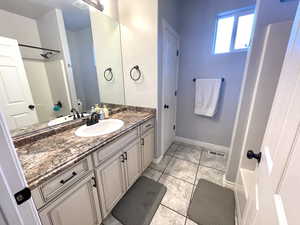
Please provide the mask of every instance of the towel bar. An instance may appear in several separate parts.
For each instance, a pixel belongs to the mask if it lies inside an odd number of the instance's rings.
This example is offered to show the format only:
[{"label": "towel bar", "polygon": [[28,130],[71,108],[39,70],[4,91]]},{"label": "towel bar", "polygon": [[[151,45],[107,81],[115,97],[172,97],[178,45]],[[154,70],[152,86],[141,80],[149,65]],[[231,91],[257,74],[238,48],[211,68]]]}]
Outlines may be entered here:
[{"label": "towel bar", "polygon": [[[193,82],[196,82],[196,78],[193,78]],[[222,82],[226,81],[225,80],[225,78],[222,78]],[[199,79],[201,79],[200,77]]]}]

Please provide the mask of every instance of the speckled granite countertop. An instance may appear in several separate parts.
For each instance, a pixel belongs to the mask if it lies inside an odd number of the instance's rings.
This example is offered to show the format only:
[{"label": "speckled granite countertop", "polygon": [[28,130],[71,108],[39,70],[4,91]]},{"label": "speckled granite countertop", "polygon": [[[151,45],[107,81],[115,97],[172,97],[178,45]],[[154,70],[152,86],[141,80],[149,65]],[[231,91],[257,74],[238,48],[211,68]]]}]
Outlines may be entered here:
[{"label": "speckled granite countertop", "polygon": [[110,134],[96,137],[86,138],[75,136],[76,127],[65,131],[33,142],[17,148],[17,152],[19,156],[25,175],[27,181],[30,188],[33,189],[43,183],[50,179],[60,172],[66,169],[104,145],[114,140],[123,134],[135,128],[144,122],[154,117],[156,113],[152,112],[142,112],[129,110],[115,114],[110,118],[120,119],[124,121],[124,126],[119,130]]}]

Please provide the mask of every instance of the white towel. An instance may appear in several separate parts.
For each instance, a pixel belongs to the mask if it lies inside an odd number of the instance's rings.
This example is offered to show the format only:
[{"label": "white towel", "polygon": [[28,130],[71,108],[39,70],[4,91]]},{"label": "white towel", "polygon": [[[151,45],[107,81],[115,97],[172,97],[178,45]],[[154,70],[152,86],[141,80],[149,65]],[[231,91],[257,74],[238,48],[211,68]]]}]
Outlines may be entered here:
[{"label": "white towel", "polygon": [[215,115],[219,98],[221,89],[222,79],[196,79],[195,96],[195,104],[194,113],[200,115],[206,116],[208,117],[212,117]]}]

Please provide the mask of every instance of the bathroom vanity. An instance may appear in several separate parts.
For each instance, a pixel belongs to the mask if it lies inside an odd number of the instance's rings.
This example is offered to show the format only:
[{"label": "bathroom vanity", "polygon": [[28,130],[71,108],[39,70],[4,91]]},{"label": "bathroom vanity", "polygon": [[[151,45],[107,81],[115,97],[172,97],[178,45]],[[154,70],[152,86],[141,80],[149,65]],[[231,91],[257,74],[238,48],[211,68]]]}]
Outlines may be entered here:
[{"label": "bathroom vanity", "polygon": [[29,186],[32,191],[33,198],[43,225],[62,225],[66,224],[81,225],[96,225],[100,224],[127,191],[141,175],[144,170],[148,167],[154,158],[155,142],[155,110],[141,111],[129,109],[112,115],[111,118],[124,121],[124,126],[119,130],[109,134],[101,136],[85,138],[76,136],[75,132],[78,128],[79,122],[75,127],[60,129],[56,133],[44,138],[20,145],[17,149],[24,171]]}]

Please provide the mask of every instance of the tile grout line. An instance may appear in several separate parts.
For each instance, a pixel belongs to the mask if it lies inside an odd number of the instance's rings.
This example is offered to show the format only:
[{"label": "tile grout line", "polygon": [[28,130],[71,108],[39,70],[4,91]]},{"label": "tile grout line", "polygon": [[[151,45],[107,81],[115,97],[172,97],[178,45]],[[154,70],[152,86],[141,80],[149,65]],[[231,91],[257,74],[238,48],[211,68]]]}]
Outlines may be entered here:
[{"label": "tile grout line", "polygon": [[158,181],[159,183],[159,181],[163,175],[164,175],[167,168],[171,161],[174,156],[175,152],[177,151],[177,147],[176,146],[176,150],[175,150],[173,155],[172,156],[168,155],[171,157],[167,164],[166,165],[166,166],[162,172],[160,171],[162,173],[159,178]]},{"label": "tile grout line", "polygon": [[[190,205],[191,205],[192,197],[196,188],[197,184],[197,176],[200,169],[200,167],[204,167],[215,170],[220,172],[225,173],[225,172],[216,168],[211,167],[203,165],[201,165],[201,161],[203,158],[206,151],[208,150],[204,149],[195,149],[200,152],[200,156],[198,161],[197,163],[184,159],[177,157],[176,158],[176,153],[179,149],[179,147],[187,148],[186,147],[186,146],[179,144],[181,143],[176,143],[177,146],[171,155],[166,152],[163,158],[166,156],[170,156],[170,159],[166,164],[165,168],[161,171],[157,169],[150,166],[148,167],[151,169],[160,173],[161,173],[157,181],[158,182],[161,180],[162,176],[169,176],[175,179],[189,184],[193,186],[191,194],[188,203],[188,207],[185,215],[166,205],[162,203],[162,201],[161,200],[160,205],[165,207],[169,210],[179,215],[184,217],[184,221],[183,225],[187,225],[188,221],[189,220],[187,216]],[[192,183],[181,178],[176,177],[166,172],[167,169],[173,159],[177,159],[185,161],[193,164],[197,166],[197,168],[195,176],[193,183]]]},{"label": "tile grout line", "polygon": [[204,167],[211,169],[216,170],[219,172],[221,172],[225,174],[225,171],[218,169],[217,169],[213,167],[208,166],[199,164],[199,166]]},{"label": "tile grout line", "polygon": [[[177,179],[181,181],[186,182],[192,185],[194,189],[194,185],[188,182],[183,180],[170,175],[166,173],[165,173],[168,166],[173,158],[177,158],[175,156],[176,151],[178,150],[178,146],[177,145],[176,149],[172,155],[172,156],[169,155],[171,158],[167,164],[164,170],[158,180],[159,183],[159,181],[163,175],[165,175],[173,177],[175,179]],[[177,214],[178,214],[184,217],[184,225],[186,225],[187,217],[186,215],[183,215],[175,210],[165,205],[161,202],[160,205],[161,205],[176,213]],[[201,156],[200,157],[201,159]]]},{"label": "tile grout line", "polygon": [[[197,170],[194,181],[193,188],[190,198],[188,206],[188,210],[189,210],[189,206],[190,207],[193,195],[196,188],[197,183],[196,185],[199,170],[200,166],[200,164],[203,154],[203,150],[200,155],[199,162],[197,168]],[[186,214],[185,223],[185,225],[187,225],[188,218]]]},{"label": "tile grout line", "polygon": [[167,176],[169,176],[173,178],[181,181],[187,183],[191,185],[194,185],[194,183],[189,182],[181,178],[176,177],[168,173],[163,173]]},{"label": "tile grout line", "polygon": [[177,214],[179,214],[181,216],[185,217],[185,218],[187,217],[183,214],[177,211],[162,203],[159,205],[161,205],[174,212]]},{"label": "tile grout line", "polygon": [[[194,185],[194,183],[192,183],[181,178],[176,177],[168,173],[166,173],[166,170],[172,159],[174,158],[178,159],[175,155],[175,154],[178,149],[178,146],[171,157],[170,155],[169,155],[171,158],[167,164],[164,170],[162,171],[164,172],[157,170],[155,171],[158,171],[162,173],[158,180],[159,181],[164,174],[179,180],[185,182],[190,183],[188,184]],[[195,165],[197,165],[197,166],[196,177],[197,175],[198,169],[198,165],[200,163],[202,152],[201,152],[199,160],[199,163],[197,164],[193,163]],[[188,160],[183,160],[186,161]],[[155,170],[153,167],[152,169],[154,169]],[[190,162],[189,160],[188,162]],[[195,180],[194,181],[195,183]]]},{"label": "tile grout line", "polygon": [[[176,148],[171,155],[169,154],[165,154],[165,156],[169,156],[171,158],[170,159],[167,163],[165,168],[161,171],[154,168],[150,168],[161,173],[161,174],[158,179],[158,183],[164,175],[169,176],[173,178],[189,184],[193,186],[192,193],[191,193],[189,201],[187,210],[188,210],[191,204],[193,194],[196,188],[197,182],[197,177],[200,167],[204,167],[216,170],[217,171],[224,173],[224,171],[211,167],[203,165],[201,165],[201,161],[204,156],[203,154],[205,154],[206,150],[204,149],[195,149],[201,153],[197,164],[188,160],[180,158],[175,156],[178,149],[181,146],[186,147],[183,145],[177,144],[177,146]],[[197,165],[197,168],[194,180],[193,184],[189,182],[180,178],[178,178],[170,174],[166,173],[167,168],[174,157],[176,159],[183,160],[192,164]],[[186,225],[188,221],[187,213],[186,215],[184,215],[182,214],[173,209],[168,206],[164,205],[162,202],[159,204],[174,212],[184,217],[185,218],[184,225]]]},{"label": "tile grout line", "polygon": [[193,164],[198,165],[198,163],[193,162],[189,160],[180,158],[177,156],[177,158],[174,154],[174,158],[188,162]]}]

